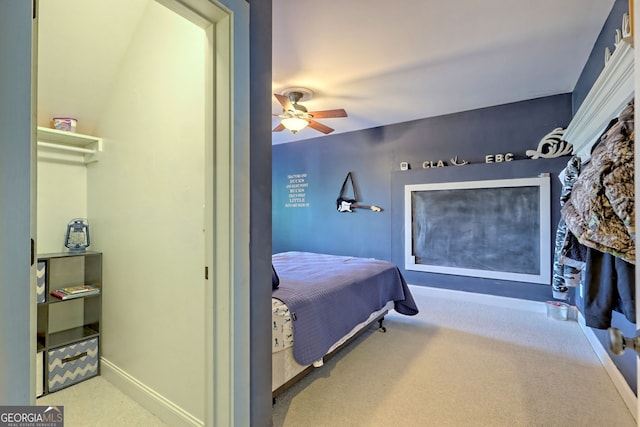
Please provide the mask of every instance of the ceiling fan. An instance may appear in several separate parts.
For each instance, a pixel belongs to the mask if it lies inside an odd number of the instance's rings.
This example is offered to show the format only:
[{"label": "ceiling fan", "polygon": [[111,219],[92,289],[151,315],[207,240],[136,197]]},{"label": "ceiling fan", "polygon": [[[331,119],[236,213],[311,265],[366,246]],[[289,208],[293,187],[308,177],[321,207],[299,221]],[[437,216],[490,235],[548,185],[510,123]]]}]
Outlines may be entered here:
[{"label": "ceiling fan", "polygon": [[288,129],[294,134],[308,126],[327,135],[335,130],[323,124],[314,119],[347,117],[347,112],[343,109],[338,109],[310,112],[302,105],[297,102],[311,99],[313,92],[305,88],[292,88],[284,91],[280,94],[273,94],[281,105],[284,111],[280,114],[272,114],[283,119],[272,131],[279,132]]}]

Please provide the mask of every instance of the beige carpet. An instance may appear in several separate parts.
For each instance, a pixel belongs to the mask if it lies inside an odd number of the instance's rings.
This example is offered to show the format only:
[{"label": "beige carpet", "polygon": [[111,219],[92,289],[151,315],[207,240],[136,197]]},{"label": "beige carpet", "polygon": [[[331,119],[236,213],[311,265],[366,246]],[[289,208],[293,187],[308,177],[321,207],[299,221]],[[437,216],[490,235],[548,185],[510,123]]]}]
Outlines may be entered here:
[{"label": "beige carpet", "polygon": [[38,399],[36,405],[64,406],[64,427],[92,427],[96,426],[107,427],[163,427],[167,425],[116,388],[102,377],[95,377],[78,384],[47,395]]},{"label": "beige carpet", "polygon": [[[430,296],[425,291],[413,288],[421,313],[413,318],[390,313],[385,323],[389,332],[381,333],[372,328],[354,343],[279,397],[273,408],[273,426],[282,426],[351,426],[364,427],[465,426],[634,427],[636,423],[591,348],[577,323],[547,319],[542,306],[537,312],[515,310]],[[166,426],[162,422],[100,376],[39,399],[37,405],[65,405],[65,427],[100,426]]]},{"label": "beige carpet", "polygon": [[279,397],[273,408],[273,426],[597,426],[636,426],[634,420],[576,322],[547,319],[543,304],[538,312],[524,311],[434,297],[418,291],[413,293],[422,312],[414,318],[393,313],[386,318],[387,333],[380,333],[373,328],[341,353]]}]

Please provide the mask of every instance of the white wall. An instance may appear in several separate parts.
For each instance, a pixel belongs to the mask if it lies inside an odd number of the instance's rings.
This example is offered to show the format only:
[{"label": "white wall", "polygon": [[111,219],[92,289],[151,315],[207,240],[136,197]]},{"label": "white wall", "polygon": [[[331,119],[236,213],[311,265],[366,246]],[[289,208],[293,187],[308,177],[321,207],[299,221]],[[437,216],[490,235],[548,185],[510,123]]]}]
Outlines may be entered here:
[{"label": "white wall", "polygon": [[99,163],[88,171],[88,209],[95,249],[103,252],[103,357],[123,371],[133,381],[138,381],[175,405],[200,420],[204,420],[204,246],[203,223],[204,183],[204,62],[205,36],[204,31],[152,1],[145,12],[123,62],[100,120],[97,133],[104,138],[104,153]]},{"label": "white wall", "polygon": [[104,149],[99,161],[88,166],[40,159],[38,163],[38,249],[39,253],[61,251],[67,222],[73,217],[89,218],[92,243],[90,249],[103,252],[103,283],[102,356],[133,384],[142,384],[145,389],[193,419],[204,420],[204,246],[203,223],[204,184],[204,66],[205,36],[204,31],[155,2],[150,2],[139,24],[112,87],[95,135],[104,138]]},{"label": "white wall", "polygon": [[[87,169],[84,164],[76,162],[63,162],[52,160],[47,156],[41,153],[38,158],[37,201],[37,254],[65,251],[64,242],[67,224],[74,218],[87,218]],[[93,229],[90,222],[90,234]],[[89,249],[93,251],[93,245]]]}]

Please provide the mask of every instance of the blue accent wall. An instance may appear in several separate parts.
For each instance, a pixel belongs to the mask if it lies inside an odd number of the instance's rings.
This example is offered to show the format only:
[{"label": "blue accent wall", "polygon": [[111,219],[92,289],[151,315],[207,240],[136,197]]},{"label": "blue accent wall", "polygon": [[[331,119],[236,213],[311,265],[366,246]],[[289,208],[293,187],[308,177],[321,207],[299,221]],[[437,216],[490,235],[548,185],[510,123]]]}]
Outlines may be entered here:
[{"label": "blue accent wall", "polygon": [[592,51],[575,87],[573,93],[573,114],[575,114],[582,103],[604,67],[604,54],[607,47],[613,52],[615,47],[615,36],[616,30],[621,28],[623,15],[628,12],[628,0],[616,0],[608,17],[604,24],[600,33],[593,47]]},{"label": "blue accent wall", "polygon": [[266,287],[264,278],[270,275],[271,267],[271,134],[271,105],[272,57],[271,52],[272,38],[272,1],[268,0],[250,1],[250,50],[249,55],[251,79],[250,84],[251,101],[249,122],[250,130],[250,256],[250,310],[251,314],[250,325],[250,393],[250,425],[256,427],[271,426],[272,401],[271,396],[271,319],[270,288]]},{"label": "blue accent wall", "polygon": [[[273,253],[294,250],[378,258],[391,261],[403,268],[404,184],[483,180],[535,177],[540,173],[550,173],[552,184],[552,231],[559,220],[559,200],[560,182],[556,176],[566,165],[568,158],[530,160],[525,154],[526,150],[536,149],[541,138],[556,127],[566,127],[571,119],[571,94],[565,94],[403,123],[378,128],[273,146]],[[541,301],[551,298],[551,286],[431,273],[403,271],[409,283]],[[381,206],[383,211],[358,210],[353,213],[339,213],[336,208],[336,200],[348,171],[353,174],[360,203]],[[485,163],[486,155],[513,153],[515,160],[501,163]],[[460,160],[470,161],[470,165],[423,168],[423,162],[450,164],[455,155]],[[408,162],[412,167],[407,171],[400,171],[400,162]]]}]

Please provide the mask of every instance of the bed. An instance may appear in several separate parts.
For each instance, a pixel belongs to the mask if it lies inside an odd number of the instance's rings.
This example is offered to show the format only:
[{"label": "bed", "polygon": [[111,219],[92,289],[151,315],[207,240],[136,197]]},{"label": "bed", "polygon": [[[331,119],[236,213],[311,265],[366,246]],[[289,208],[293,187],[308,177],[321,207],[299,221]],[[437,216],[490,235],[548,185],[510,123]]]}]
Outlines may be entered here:
[{"label": "bed", "polygon": [[324,360],[372,324],[378,321],[380,328],[385,314],[393,309],[402,314],[413,315],[418,314],[418,309],[403,277],[396,265],[389,262],[375,259],[304,252],[285,252],[272,255],[274,280],[278,280],[280,286],[272,290],[272,392],[275,397],[313,368],[322,366]]}]

